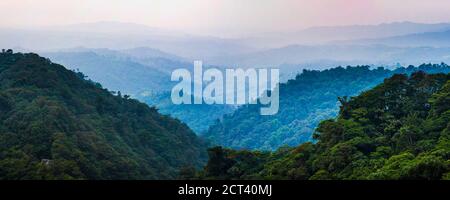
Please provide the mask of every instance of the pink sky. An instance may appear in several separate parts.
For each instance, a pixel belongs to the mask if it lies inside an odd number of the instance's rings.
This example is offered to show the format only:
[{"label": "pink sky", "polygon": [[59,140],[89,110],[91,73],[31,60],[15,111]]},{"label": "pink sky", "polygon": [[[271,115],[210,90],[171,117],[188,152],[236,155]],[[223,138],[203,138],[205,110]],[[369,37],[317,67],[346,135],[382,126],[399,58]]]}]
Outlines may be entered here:
[{"label": "pink sky", "polygon": [[58,25],[102,21],[109,21],[132,22],[162,28],[183,30],[187,32],[220,35],[247,34],[259,32],[291,31],[313,26],[334,25],[373,24],[402,21],[409,21],[430,23],[441,22],[450,22],[450,0],[444,0],[311,0],[38,0],[0,0],[0,26],[10,27],[27,26]]}]

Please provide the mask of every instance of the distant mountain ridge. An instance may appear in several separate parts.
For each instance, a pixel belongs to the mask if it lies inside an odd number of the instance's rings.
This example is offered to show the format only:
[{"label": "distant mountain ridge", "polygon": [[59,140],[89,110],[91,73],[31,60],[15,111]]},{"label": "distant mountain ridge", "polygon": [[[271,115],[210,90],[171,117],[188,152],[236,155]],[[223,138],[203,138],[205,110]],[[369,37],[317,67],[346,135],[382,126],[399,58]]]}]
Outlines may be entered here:
[{"label": "distant mountain ridge", "polygon": [[375,44],[382,45],[386,45],[400,47],[418,47],[422,46],[431,47],[450,47],[450,27],[444,31],[438,32],[431,32],[417,33],[398,36],[386,37],[382,37],[374,39],[364,39],[348,41],[336,42],[334,43],[343,44],[354,44],[371,45]]},{"label": "distant mountain ridge", "polygon": [[12,48],[19,47],[35,51],[54,51],[82,46],[89,48],[105,48],[118,50],[121,49],[131,49],[145,46],[160,50],[188,58],[201,59],[217,55],[224,55],[237,54],[243,52],[250,52],[252,49],[233,39],[222,38],[210,36],[203,36],[188,34],[177,31],[173,31],[155,28],[133,23],[111,22],[98,22],[94,23],[87,23],[48,27],[22,28],[11,29],[9,28],[0,28],[0,46]]},{"label": "distant mountain ridge", "polygon": [[252,53],[233,56],[225,56],[217,57],[209,61],[214,64],[222,63],[222,65],[229,66],[252,67],[280,67],[281,72],[288,73],[293,71],[290,69],[285,69],[281,68],[284,65],[296,65],[299,67],[315,69],[314,67],[321,69],[332,67],[334,63],[342,63],[345,65],[364,65],[366,64],[387,66],[399,63],[403,65],[419,65],[423,63],[431,63],[450,62],[450,47],[435,47],[421,46],[413,47],[391,46],[380,44],[356,44],[337,44],[315,45],[291,45]]},{"label": "distant mountain ridge", "polygon": [[408,22],[402,22],[373,25],[338,26],[332,27],[314,27],[299,31],[257,34],[242,38],[223,38],[211,36],[202,36],[175,31],[165,30],[138,24],[117,22],[97,22],[93,23],[76,24],[50,27],[40,27],[24,29],[10,29],[0,28],[0,46],[13,48],[20,47],[34,51],[52,51],[80,46],[91,48],[127,49],[145,46],[171,53],[185,58],[206,60],[213,59],[219,56],[232,56],[244,54],[292,45],[322,45],[333,41],[344,40],[372,39],[430,32],[442,32],[450,29],[449,23],[427,24]]},{"label": "distant mountain ridge", "polygon": [[82,23],[63,25],[50,26],[38,28],[38,29],[43,30],[61,31],[86,32],[98,33],[113,34],[121,33],[124,34],[165,34],[163,35],[172,34],[176,33],[170,31],[144,25],[135,23],[124,22],[110,21],[100,21],[98,22]]},{"label": "distant mountain ridge", "polygon": [[78,52],[65,52],[43,53],[42,55],[50,58],[56,62],[60,63],[73,70],[79,70],[86,74],[91,79],[102,84],[105,87],[114,91],[119,91],[136,97],[140,92],[149,91],[167,90],[170,89],[170,85],[166,84],[161,84],[170,80],[170,76],[157,66],[153,66],[143,65],[130,59],[115,56],[114,54],[110,55],[91,51],[82,51]]},{"label": "distant mountain ridge", "polygon": [[334,41],[343,40],[347,40],[370,39],[390,37],[431,32],[440,32],[450,30],[450,23],[441,23],[431,24],[408,22],[395,22],[393,23],[386,23],[374,25],[356,25],[334,26],[329,26],[313,27],[298,31],[285,32],[279,33],[271,33],[261,34],[252,38],[252,37],[247,38],[247,41],[243,40],[243,42],[247,42],[249,46],[255,46],[267,48],[278,48],[290,45],[323,45]]}]

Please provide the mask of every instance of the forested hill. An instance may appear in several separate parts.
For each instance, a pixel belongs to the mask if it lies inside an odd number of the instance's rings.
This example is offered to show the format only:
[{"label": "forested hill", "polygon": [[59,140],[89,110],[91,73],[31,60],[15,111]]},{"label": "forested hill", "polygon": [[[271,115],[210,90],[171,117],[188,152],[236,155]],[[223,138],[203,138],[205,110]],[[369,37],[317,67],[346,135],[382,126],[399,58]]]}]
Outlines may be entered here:
[{"label": "forested hill", "polygon": [[82,74],[67,70],[63,67],[35,54],[1,53],[0,61],[0,179],[166,179],[175,178],[178,168],[191,164],[198,166],[206,159],[204,145],[187,126],[169,117],[159,114],[157,110],[126,96],[114,95],[94,82],[85,80]]},{"label": "forested hill", "polygon": [[[450,180],[450,74],[428,75],[422,72],[417,72],[409,77],[402,75],[395,75],[377,87],[349,100],[342,100],[339,117],[333,120],[322,121],[314,134],[317,143],[305,143],[295,148],[282,148],[275,152],[243,151],[230,150],[217,147],[209,150],[210,159],[204,171],[197,174],[197,178],[216,179],[351,179],[445,179]],[[187,176],[194,174],[183,174]]]},{"label": "forested hill", "polygon": [[280,84],[280,102],[279,111],[276,115],[270,116],[260,116],[258,105],[251,105],[243,106],[233,113],[225,116],[210,127],[209,131],[203,135],[212,141],[216,144],[237,149],[249,149],[274,150],[284,145],[294,146],[312,140],[312,134],[320,121],[337,116],[339,104],[338,97],[349,96],[354,96],[383,82],[384,79],[396,74],[404,73],[409,74],[413,72],[421,70],[429,73],[450,72],[450,67],[445,64],[435,65],[425,64],[418,67],[399,68],[393,71],[382,68],[370,70],[369,66],[347,67],[345,68],[339,67],[322,71],[311,71],[305,70],[293,80],[288,81],[286,84]]}]

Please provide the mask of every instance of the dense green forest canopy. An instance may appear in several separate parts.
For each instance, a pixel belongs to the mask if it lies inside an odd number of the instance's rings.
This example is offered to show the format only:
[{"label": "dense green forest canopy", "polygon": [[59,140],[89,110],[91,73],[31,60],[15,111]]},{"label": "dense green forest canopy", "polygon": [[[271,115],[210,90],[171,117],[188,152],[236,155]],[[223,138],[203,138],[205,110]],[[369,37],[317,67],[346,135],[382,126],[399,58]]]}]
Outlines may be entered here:
[{"label": "dense green forest canopy", "polygon": [[275,152],[270,152],[224,149],[220,147],[216,147],[209,150],[209,160],[205,169],[195,175],[186,170],[182,175],[186,178],[219,179],[299,179],[303,180],[350,179],[450,179],[450,74],[441,74],[429,75],[423,72],[416,72],[409,76],[401,74],[397,74],[386,80],[380,85],[353,98],[340,98],[341,103],[339,115],[336,119],[323,120],[315,131],[314,137],[318,143],[308,142],[294,148],[284,147]]},{"label": "dense green forest canopy", "polygon": [[167,116],[159,114],[156,109],[125,96],[112,94],[97,83],[85,80],[83,73],[76,73],[35,54],[4,53],[0,55],[0,179],[166,179],[175,178],[179,169],[185,165],[201,166],[206,158],[205,144],[184,124]]},{"label": "dense green forest canopy", "polygon": [[320,71],[315,71],[305,70],[294,79],[284,84],[280,84],[280,102],[279,111],[276,115],[270,116],[262,116],[259,112],[259,105],[245,105],[233,112],[216,121],[203,136],[218,145],[238,149],[246,149],[275,150],[284,145],[293,146],[313,140],[312,134],[319,123],[323,120],[337,116],[339,111],[339,102],[337,97],[350,96],[355,96],[383,82],[384,79],[396,74],[402,73],[409,74],[418,71],[424,71],[428,73],[446,73],[450,72],[450,67],[445,64],[424,64],[418,67],[410,66],[406,68],[399,68],[395,70],[389,70],[382,68],[371,69],[367,66],[347,67],[345,68],[341,67]]}]

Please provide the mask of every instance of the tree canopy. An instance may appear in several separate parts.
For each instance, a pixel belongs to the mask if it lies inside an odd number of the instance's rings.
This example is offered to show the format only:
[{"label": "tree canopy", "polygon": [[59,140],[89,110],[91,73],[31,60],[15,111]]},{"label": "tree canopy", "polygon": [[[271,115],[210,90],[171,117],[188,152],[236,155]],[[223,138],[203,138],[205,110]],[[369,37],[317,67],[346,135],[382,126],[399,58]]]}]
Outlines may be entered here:
[{"label": "tree canopy", "polygon": [[441,74],[429,75],[419,70],[410,76],[398,73],[374,88],[352,98],[341,98],[341,104],[338,118],[325,120],[320,123],[314,134],[317,143],[308,142],[296,147],[287,147],[281,148],[274,152],[267,152],[213,148],[209,150],[210,159],[204,170],[197,173],[195,177],[205,179],[292,179],[311,180],[382,179],[424,179],[428,180],[443,179],[450,179],[450,74]]},{"label": "tree canopy", "polygon": [[113,95],[97,83],[87,80],[81,72],[76,73],[35,54],[0,54],[0,179],[165,179],[176,178],[179,168],[189,165],[198,168],[206,159],[205,145],[184,123],[158,113],[156,109],[122,95]]},{"label": "tree canopy", "polygon": [[[395,70],[390,70],[382,68],[371,69],[367,66],[345,67],[347,68],[339,67],[321,71],[309,70],[305,70],[294,79],[284,84],[280,84],[280,102],[279,111],[276,115],[268,116],[261,116],[259,112],[260,105],[246,105],[242,106],[234,112],[226,115],[215,122],[203,136],[217,145],[238,149],[275,150],[285,145],[294,146],[306,142],[314,141],[312,135],[315,129],[322,120],[335,117],[339,114],[339,106],[346,97],[356,96],[362,92],[370,89],[383,82],[384,79],[396,74],[410,74],[414,72],[421,71],[429,73],[450,73],[450,67],[445,64],[424,64],[418,67],[410,66],[406,68],[399,68]],[[339,101],[338,102],[338,97],[342,97]]]}]

